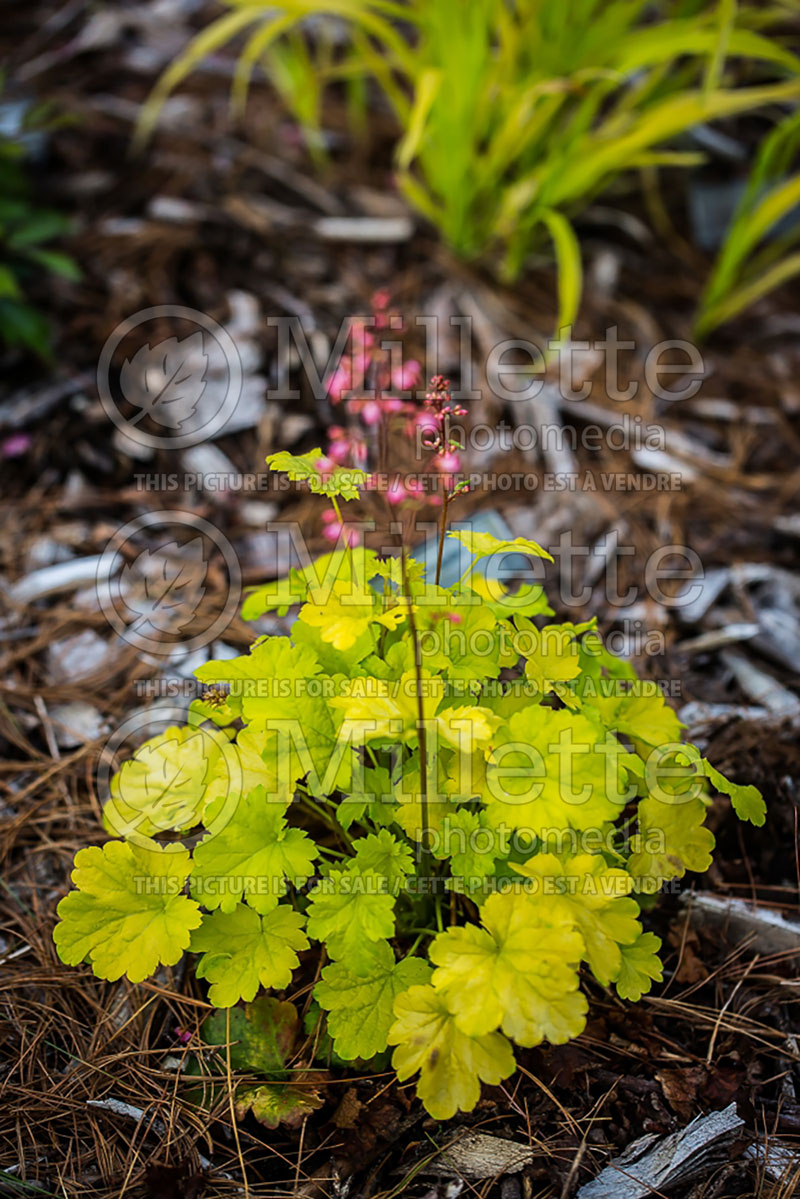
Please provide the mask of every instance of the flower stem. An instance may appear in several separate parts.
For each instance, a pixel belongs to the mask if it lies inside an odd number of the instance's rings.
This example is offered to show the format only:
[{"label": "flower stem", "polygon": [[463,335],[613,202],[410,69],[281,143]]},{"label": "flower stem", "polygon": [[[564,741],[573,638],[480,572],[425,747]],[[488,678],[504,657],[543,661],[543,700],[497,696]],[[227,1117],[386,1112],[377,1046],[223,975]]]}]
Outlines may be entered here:
[{"label": "flower stem", "polygon": [[440,583],[447,519],[448,507],[450,499],[449,493],[445,490],[444,494],[440,527],[438,549],[435,583],[438,587]]},{"label": "flower stem", "polygon": [[347,552],[349,557],[351,573],[351,583],[354,588],[356,583],[355,572],[355,559],[352,546],[349,535],[344,522],[342,513],[336,496],[331,495],[331,501],[339,523],[342,535],[345,540]]},{"label": "flower stem", "polygon": [[421,845],[419,867],[420,876],[427,879],[430,875],[432,863],[430,850],[428,798],[429,791],[427,737],[427,732],[425,720],[421,654],[408,573],[408,567],[405,546],[401,544],[401,564],[403,584],[408,606],[409,627],[413,646],[417,699],[417,729],[420,755]]}]

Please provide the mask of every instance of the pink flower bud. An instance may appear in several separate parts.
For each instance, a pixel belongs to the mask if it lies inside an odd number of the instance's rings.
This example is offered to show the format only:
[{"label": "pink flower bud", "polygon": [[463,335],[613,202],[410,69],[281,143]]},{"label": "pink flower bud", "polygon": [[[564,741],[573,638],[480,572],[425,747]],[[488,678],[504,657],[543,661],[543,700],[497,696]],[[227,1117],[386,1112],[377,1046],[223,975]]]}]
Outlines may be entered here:
[{"label": "pink flower bud", "polygon": [[416,360],[410,359],[392,372],[392,382],[394,387],[401,391],[407,391],[418,385],[421,379],[421,366]]},{"label": "pink flower bud", "polygon": [[343,394],[352,388],[352,366],[343,359],[328,380],[326,387],[327,393],[331,403],[336,404],[342,400]]},{"label": "pink flower bud", "polygon": [[384,411],[388,414],[392,414],[404,411],[406,406],[403,401],[395,397],[388,397],[381,400],[380,402]]},{"label": "pink flower bud", "polygon": [[340,536],[343,536],[346,545],[352,547],[360,544],[361,538],[358,530],[349,526],[341,524],[337,519],[328,523],[323,530],[323,536],[328,540],[334,543],[338,542]]},{"label": "pink flower bud", "polygon": [[362,419],[368,427],[372,427],[380,423],[383,416],[380,404],[376,401],[372,400],[365,403],[361,412]]},{"label": "pink flower bud", "polygon": [[386,497],[389,503],[394,504],[402,503],[406,499],[408,494],[403,484],[400,480],[394,480],[389,486],[386,492]]}]

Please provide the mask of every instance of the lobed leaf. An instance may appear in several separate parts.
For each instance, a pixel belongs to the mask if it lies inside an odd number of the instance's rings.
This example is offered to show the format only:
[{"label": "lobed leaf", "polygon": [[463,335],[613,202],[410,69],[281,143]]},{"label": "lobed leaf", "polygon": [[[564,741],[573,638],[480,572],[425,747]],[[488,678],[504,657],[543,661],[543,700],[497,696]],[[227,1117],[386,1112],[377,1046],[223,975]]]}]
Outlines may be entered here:
[{"label": "lobed leaf", "polygon": [[72,878],[76,888],[61,900],[57,909],[59,920],[53,935],[60,959],[71,966],[88,959],[96,976],[114,981],[125,974],[132,983],[141,982],[161,965],[175,965],[189,945],[191,934],[202,922],[198,905],[181,893],[192,868],[189,852],[180,845],[140,845],[111,840],[102,847],[89,847],[77,851]]},{"label": "lobed leaf", "polygon": [[409,957],[397,962],[389,942],[381,940],[376,942],[360,955],[357,970],[352,969],[347,961],[336,962],[322,969],[321,980],[314,989],[314,997],[328,1013],[327,1024],[337,1054],[345,1061],[361,1058],[369,1059],[386,1048],[388,1033],[394,1019],[393,1006],[397,996],[414,985],[428,983],[432,969],[420,958]]}]

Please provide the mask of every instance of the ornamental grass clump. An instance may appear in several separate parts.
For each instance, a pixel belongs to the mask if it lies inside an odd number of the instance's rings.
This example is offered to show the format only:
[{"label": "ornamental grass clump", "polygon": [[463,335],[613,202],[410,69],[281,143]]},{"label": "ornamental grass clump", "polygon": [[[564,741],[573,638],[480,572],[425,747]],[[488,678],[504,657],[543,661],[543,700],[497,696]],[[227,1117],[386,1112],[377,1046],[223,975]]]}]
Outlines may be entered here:
[{"label": "ornamental grass clump", "polygon": [[[701,0],[408,0],[223,0],[224,12],[209,23],[168,67],[144,110],[139,136],[150,134],[166,97],[209,55],[231,42],[237,47],[232,99],[243,106],[253,72],[259,67],[305,133],[311,152],[324,161],[323,116],[333,94],[343,95],[359,142],[369,127],[367,98],[376,90],[395,118],[394,179],[411,206],[432,224],[458,257],[487,260],[509,282],[553,247],[558,273],[558,328],[574,322],[582,294],[582,252],[578,224],[598,197],[618,204],[620,194],[637,189],[639,172],[695,167],[705,159],[686,134],[699,124],[794,111],[800,92],[800,61],[786,33],[787,5]],[[751,251],[762,213],[751,211],[762,193],[757,188],[736,219],[733,254]],[[717,270],[701,315],[704,328],[721,318],[715,286],[729,265],[726,258]]]},{"label": "ornamental grass clump", "polygon": [[[415,1078],[418,1096],[434,1119],[473,1109],[483,1084],[498,1084],[515,1070],[514,1048],[566,1042],[584,1030],[588,1005],[581,973],[635,1002],[662,976],[658,937],[643,927],[642,911],[663,884],[709,867],[715,839],[705,823],[713,792],[728,794],[738,817],[762,825],[766,808],[756,788],[729,783],[694,747],[681,742],[681,724],[659,689],[605,649],[594,621],[555,623],[541,586],[505,587],[486,566],[509,554],[551,559],[534,539],[503,540],[463,527],[447,530],[447,504],[440,505],[440,541],[456,539],[468,564],[457,583],[442,585],[440,552],[427,571],[403,543],[378,553],[349,535],[344,505],[365,503],[372,481],[364,471],[312,451],[305,455],[274,454],[267,463],[327,499],[339,514],[340,538],[332,551],[250,594],[245,607],[250,618],[297,609],[289,636],[260,636],[245,655],[205,664],[195,673],[206,688],[183,728],[172,728],[141,746],[114,778],[103,818],[111,840],[77,852],[71,892],[59,903],[55,942],[64,963],[88,963],[99,978],[140,981],[189,952],[212,1006],[235,1010],[239,1027],[273,1009],[290,1012],[293,985],[313,984],[308,1043],[338,1066],[391,1062],[401,1082]],[[290,1090],[270,1081],[236,1101],[274,1126],[290,1108]],[[449,417],[445,382],[432,387],[428,410],[441,430]],[[444,483],[450,509],[461,493],[453,480]]]}]

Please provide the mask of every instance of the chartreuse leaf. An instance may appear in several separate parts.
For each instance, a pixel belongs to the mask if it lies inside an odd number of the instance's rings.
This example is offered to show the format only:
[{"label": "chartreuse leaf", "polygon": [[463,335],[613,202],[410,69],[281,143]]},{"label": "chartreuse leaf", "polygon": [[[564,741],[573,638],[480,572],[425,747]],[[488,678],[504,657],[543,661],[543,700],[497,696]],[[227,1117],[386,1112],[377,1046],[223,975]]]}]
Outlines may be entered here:
[{"label": "chartreuse leaf", "polygon": [[[268,802],[286,811],[293,798],[297,781],[307,772],[308,764],[293,748],[291,742],[274,731],[268,734],[248,728],[241,730],[225,759],[220,759],[207,792],[205,822],[209,831],[215,832],[225,824],[240,802],[240,797],[260,787],[264,790]],[[235,763],[230,768],[227,759],[232,752]],[[311,755],[317,747],[312,736]]]},{"label": "chartreuse leaf", "polygon": [[450,858],[451,882],[457,884],[456,889],[472,889],[484,879],[494,873],[497,859],[507,858],[509,851],[509,833],[491,828],[484,812],[472,812],[464,807],[444,817],[437,841],[433,848],[433,855],[440,859]]},{"label": "chartreuse leaf", "polygon": [[104,807],[104,823],[110,834],[121,837],[139,836],[146,838],[167,830],[186,830],[199,823],[203,816],[209,799],[209,786],[214,777],[224,776],[236,786],[238,773],[228,736],[215,730],[188,725],[168,728],[164,733],[145,742],[114,776],[111,782],[111,798]]},{"label": "chartreuse leaf", "polygon": [[260,986],[281,989],[289,984],[294,969],[299,965],[298,952],[309,948],[309,943],[302,929],[304,918],[286,904],[280,904],[262,918],[253,908],[241,903],[231,912],[216,911],[204,917],[202,925],[193,933],[190,950],[203,955],[198,963],[196,974],[210,983],[209,1001],[217,1007],[231,1007],[241,999],[248,1001],[253,1000]]},{"label": "chartreuse leaf", "polygon": [[408,605],[406,600],[402,597],[384,609],[380,596],[374,592],[354,592],[350,581],[339,581],[334,584],[328,597],[322,602],[312,600],[302,606],[298,615],[299,619],[310,626],[320,629],[321,639],[344,653],[354,647],[373,622],[387,629],[396,629],[408,617]]},{"label": "chartreuse leaf", "polygon": [[749,821],[757,826],[764,826],[766,815],[766,806],[760,791],[754,785],[742,785],[731,782],[706,760],[702,759],[702,772],[715,790],[730,797],[735,812],[740,819]]},{"label": "chartreuse leaf", "polygon": [[653,981],[661,981],[663,977],[663,966],[657,954],[662,942],[653,932],[642,932],[634,943],[621,947],[622,967],[614,985],[620,998],[636,1002],[651,989]]},{"label": "chartreuse leaf", "polygon": [[[471,683],[498,676],[501,666],[515,664],[502,658],[503,641],[501,637],[502,627],[488,606],[481,604],[454,603],[446,608],[437,606],[430,608],[421,607],[417,622],[420,633],[420,643],[426,665],[431,668],[445,670],[450,679]],[[413,645],[407,641],[408,665],[413,667]]]},{"label": "chartreuse leaf", "polygon": [[[251,654],[222,663],[217,663],[204,675],[221,677],[230,682],[231,694],[238,694],[242,717],[249,722],[246,733],[239,735],[239,746],[246,746],[258,782],[265,785],[268,796],[289,802],[293,796],[296,782],[307,774],[316,794],[326,795],[335,789],[349,786],[354,750],[341,741],[337,744],[336,730],[329,701],[325,696],[335,691],[335,679],[319,679],[320,667],[316,655],[309,646],[293,646],[287,637],[265,638],[255,645]],[[323,694],[322,682],[329,685]]]},{"label": "chartreuse leaf", "polygon": [[362,546],[352,546],[345,551],[337,550],[321,556],[306,566],[290,570],[287,577],[269,583],[249,594],[243,603],[242,614],[244,620],[254,620],[268,611],[276,611],[279,616],[285,616],[291,606],[301,603],[310,597],[321,604],[327,598],[334,583],[354,579],[362,590],[377,572],[379,565],[378,555]]},{"label": "chartreuse leaf", "polygon": [[369,944],[391,937],[394,931],[394,898],[387,890],[387,881],[383,876],[371,871],[363,872],[352,864],[346,871],[333,870],[317,884],[310,894],[307,929],[309,936],[325,942],[329,955],[334,959],[345,959],[352,968],[360,971],[369,965]]},{"label": "chartreuse leaf", "polygon": [[255,642],[248,654],[225,660],[208,662],[194,672],[201,682],[229,684],[231,697],[239,699],[242,718],[248,722],[264,723],[269,717],[289,714],[296,701],[308,696],[309,684],[320,672],[320,666],[312,650],[304,646],[294,646],[287,636],[264,637]]},{"label": "chartreuse leaf", "polygon": [[189,852],[180,845],[136,844],[112,840],[101,847],[90,847],[78,850],[71,878],[76,888],[60,901],[54,939],[61,960],[72,966],[88,959],[96,976],[114,981],[125,974],[131,982],[140,982],[154,972],[159,965],[175,965],[189,944],[191,932],[201,924],[200,907],[181,892],[192,868]]},{"label": "chartreuse leaf", "polygon": [[[389,737],[394,740],[411,740],[417,738],[419,713],[417,694],[417,681],[414,671],[407,671],[398,679],[368,678],[354,678],[341,696],[334,697],[330,702],[332,707],[342,712],[344,724],[357,726],[366,740]],[[444,693],[444,681],[422,671],[424,720],[432,718],[436,707]]]},{"label": "chartreuse leaf", "polygon": [[357,972],[351,969],[347,961],[335,962],[322,970],[322,979],[315,988],[314,997],[328,1013],[327,1028],[333,1039],[335,1052],[345,1061],[359,1058],[369,1059],[386,1048],[388,1031],[394,1021],[393,1006],[396,996],[413,985],[429,982],[431,968],[420,958],[410,957],[396,963],[393,950],[386,940],[371,943],[362,951]]},{"label": "chartreuse leaf", "polygon": [[266,462],[270,469],[286,473],[292,481],[307,483],[311,492],[331,497],[337,496],[347,500],[359,499],[359,490],[368,480],[368,475],[361,470],[336,466],[328,462],[320,448],[315,448],[303,455],[295,456],[284,450],[267,456]]},{"label": "chartreuse leaf", "polygon": [[330,705],[344,713],[343,729],[352,725],[366,741],[389,737],[395,740],[416,741],[419,735],[420,695],[423,721],[433,725],[437,734],[445,743],[466,753],[488,744],[499,722],[490,708],[468,705],[436,711],[445,692],[445,680],[422,670],[419,681],[414,670],[404,672],[399,679],[353,679],[344,694],[330,700]]},{"label": "chartreuse leaf", "polygon": [[346,831],[355,821],[362,821],[366,813],[375,824],[389,824],[394,821],[396,808],[391,774],[388,768],[384,766],[364,769],[362,790],[354,791],[338,802],[336,809],[336,818]]},{"label": "chartreuse leaf", "polygon": [[463,705],[458,707],[449,707],[437,712],[435,719],[435,726],[440,738],[443,742],[464,754],[469,755],[487,746],[491,741],[500,721],[488,707]]},{"label": "chartreuse leaf", "polygon": [[[393,814],[396,821],[407,835],[418,843],[422,843],[423,827],[423,804],[419,757],[416,750],[406,764],[395,791],[397,806]],[[428,829],[440,832],[443,828],[446,817],[454,812],[454,803],[442,792],[445,779],[441,754],[435,775],[429,770],[426,806]]]},{"label": "chartreuse leaf", "polygon": [[435,1120],[451,1119],[458,1110],[472,1111],[480,1096],[480,1081],[495,1086],[514,1072],[515,1066],[511,1045],[501,1033],[496,1032],[475,1036],[468,1035],[460,1029],[443,993],[428,985],[415,985],[400,994],[394,1002],[395,1020],[388,1034],[388,1044],[396,1046],[391,1061],[401,1082],[420,1072],[416,1093]]},{"label": "chartreuse leaf", "polygon": [[249,905],[263,915],[271,912],[285,892],[289,881],[296,886],[303,886],[313,872],[313,862],[320,855],[316,845],[302,830],[287,826],[283,804],[268,801],[263,787],[258,787],[240,799],[228,822],[217,832],[201,841],[195,851],[191,893],[207,908],[233,913],[243,895]]},{"label": "chartreuse leaf", "polygon": [[513,592],[504,586],[499,580],[486,577],[480,574],[472,574],[465,581],[467,586],[482,596],[485,606],[499,618],[508,617],[530,617],[540,615],[553,615],[553,610],[548,601],[543,588],[537,584],[522,584]]},{"label": "chartreuse leaf", "polygon": [[622,959],[620,946],[633,944],[642,930],[638,920],[639,906],[628,894],[632,887],[632,880],[626,871],[608,866],[602,855],[584,853],[562,859],[552,853],[540,853],[523,864],[513,865],[514,870],[530,879],[535,886],[532,898],[542,909],[570,923],[580,932],[584,945],[582,956],[589,964],[595,976],[602,985],[607,985],[619,974]]},{"label": "chartreuse leaf", "polygon": [[471,530],[455,530],[448,533],[449,537],[458,540],[474,558],[474,562],[499,554],[507,554],[512,553],[525,554],[553,561],[552,555],[536,542],[530,539],[519,538],[511,540],[499,539],[486,532],[479,532]]},{"label": "chartreuse leaf", "polygon": [[525,660],[525,674],[542,696],[559,689],[559,684],[569,683],[580,674],[580,648],[575,640],[576,630],[572,625],[547,625],[539,631],[528,618],[518,618],[516,643],[519,647]]},{"label": "chartreuse leaf", "polygon": [[613,679],[607,689],[601,688],[599,694],[595,693],[590,701],[593,708],[598,712],[605,727],[630,737],[636,748],[646,756],[648,748],[677,744],[681,739],[683,726],[675,712],[667,705],[662,691],[654,680],[636,680],[629,683],[625,680]]},{"label": "chartreuse leaf", "polygon": [[538,705],[529,705],[511,716],[505,729],[499,730],[485,764],[485,780],[480,778],[479,763],[475,764],[474,783],[481,786],[489,817],[495,827],[502,824],[539,837],[567,828],[586,829],[597,828],[618,817],[625,805],[626,793],[621,780],[624,749],[583,715]]},{"label": "chartreuse leaf", "polygon": [[389,891],[394,895],[398,892],[405,878],[414,871],[414,861],[410,847],[386,829],[382,829],[376,834],[371,834],[353,843],[355,854],[355,864],[362,873],[375,873],[384,877],[387,881]]},{"label": "chartreuse leaf", "polygon": [[686,870],[704,872],[709,868],[715,841],[713,834],[704,825],[706,809],[701,799],[692,797],[681,803],[667,803],[650,795],[640,801],[638,808],[638,832],[631,840],[632,853],[628,863],[628,870],[639,890],[653,893],[667,880],[684,877]]},{"label": "chartreuse leaf", "polygon": [[580,990],[577,969],[584,948],[581,936],[573,930],[569,913],[532,902],[524,891],[490,895],[482,909],[483,929],[473,925],[450,929],[436,937],[428,951],[436,967],[432,985],[444,996],[460,1030],[473,1037],[492,1032],[499,1027],[518,1044],[532,1047],[546,1038],[560,1044],[583,1031],[588,1003]]},{"label": "chartreuse leaf", "polygon": [[308,588],[303,579],[298,580],[294,572],[288,576],[253,590],[245,597],[242,607],[242,618],[247,621],[253,621],[268,612],[274,611],[281,617],[285,616],[293,605],[303,602]]}]

